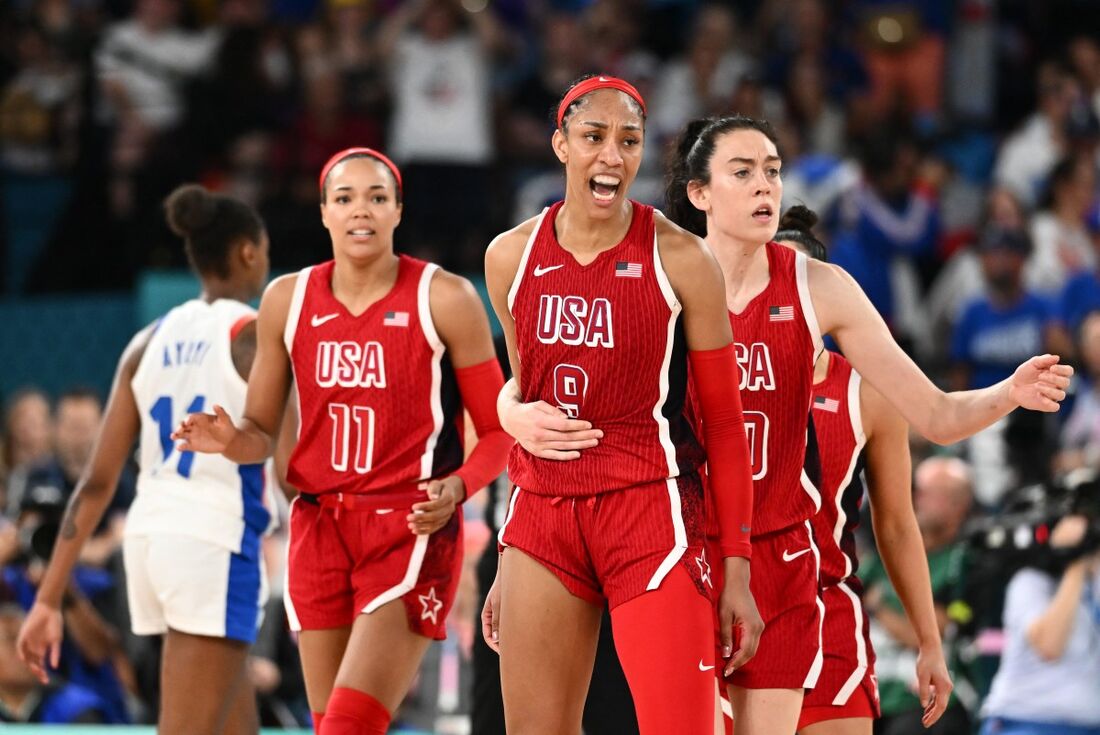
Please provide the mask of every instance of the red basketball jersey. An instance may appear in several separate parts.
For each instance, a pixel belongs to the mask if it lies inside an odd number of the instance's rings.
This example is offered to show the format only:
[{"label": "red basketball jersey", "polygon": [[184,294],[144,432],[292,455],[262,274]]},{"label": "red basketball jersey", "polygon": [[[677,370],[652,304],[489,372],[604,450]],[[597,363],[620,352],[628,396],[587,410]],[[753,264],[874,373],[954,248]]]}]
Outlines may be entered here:
[{"label": "red basketball jersey", "polygon": [[774,243],[765,244],[771,278],[767,287],[750,302],[740,314],[729,313],[740,372],[740,386],[746,432],[750,447],[754,485],[753,536],[761,535],[802,523],[820,507],[820,496],[815,486],[817,457],[812,433],[807,430],[815,357],[823,347],[808,288],[805,255]]},{"label": "red basketball jersey", "polygon": [[820,459],[821,479],[819,486],[822,499],[821,510],[812,519],[821,557],[820,577],[823,586],[830,586],[849,578],[857,569],[854,532],[858,525],[864,490],[862,476],[866,438],[862,426],[860,395],[861,377],[843,357],[835,353],[829,353],[830,362],[826,378],[814,388],[812,411]]},{"label": "red basketball jersey", "polygon": [[437,266],[401,255],[397,279],[390,292],[358,316],[353,316],[334,296],[331,285],[335,261],[304,269],[298,276],[284,337],[291,360],[297,393],[300,420],[298,441],[289,462],[288,482],[303,491],[316,494],[333,492],[365,493],[442,476],[458,468],[463,460],[462,407],[454,373],[433,323],[429,303],[429,286]]},{"label": "red basketball jersey", "polygon": [[652,208],[634,202],[631,225],[623,240],[584,267],[558,243],[554,229],[561,202],[543,211],[528,242],[509,295],[509,309],[515,321],[523,402],[543,400],[573,416],[586,419],[605,433],[598,446],[583,451],[580,458],[566,463],[535,458],[516,444],[509,458],[509,478],[522,489],[538,494],[560,496],[588,495],[676,476],[696,469],[701,461],[701,448],[683,413],[686,385],[686,349],[680,315],[681,307],[661,266]]}]

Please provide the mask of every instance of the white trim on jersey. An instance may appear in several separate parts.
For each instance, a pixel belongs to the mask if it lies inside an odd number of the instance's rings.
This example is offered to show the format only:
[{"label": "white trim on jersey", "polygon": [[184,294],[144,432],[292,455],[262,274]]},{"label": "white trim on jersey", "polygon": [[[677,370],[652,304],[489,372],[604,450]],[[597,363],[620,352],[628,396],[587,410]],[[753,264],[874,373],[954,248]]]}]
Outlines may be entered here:
[{"label": "white trim on jersey", "polygon": [[653,409],[653,415],[658,427],[659,439],[665,454],[670,478],[679,475],[679,469],[676,457],[676,448],[671,439],[669,422],[663,411],[668,399],[669,387],[669,370],[675,338],[675,326],[682,309],[660,260],[657,234],[655,229],[653,241],[653,255],[654,271],[657,283],[671,312],[666,330],[666,345],[659,376],[659,397]]},{"label": "white trim on jersey", "polygon": [[663,580],[680,559],[687,548],[687,535],[683,519],[678,484],[676,478],[666,478],[666,486],[669,494],[671,519],[673,524],[675,545],[659,566],[647,585],[646,591],[658,589]]},{"label": "white trim on jersey", "polygon": [[419,321],[424,335],[433,352],[431,360],[431,373],[430,402],[433,424],[433,428],[425,443],[425,449],[421,458],[420,479],[425,480],[431,479],[437,443],[443,427],[443,414],[441,402],[441,392],[442,374],[441,363],[445,348],[439,337],[431,316],[430,301],[430,286],[435,273],[440,268],[433,264],[428,264],[423,269],[417,289],[417,304]]},{"label": "white trim on jersey", "polygon": [[807,269],[808,258],[805,254],[795,251],[795,267],[796,283],[802,310],[814,348],[813,357],[815,363],[824,349],[824,345],[817,317],[813,305],[809,289]]},{"label": "white trim on jersey", "polygon": [[816,514],[821,508],[822,500],[820,492],[813,482],[808,476],[803,466],[800,472],[800,484],[802,488],[811,498],[814,504]]},{"label": "white trim on jersey", "polygon": [[285,546],[283,594],[284,605],[291,631],[301,631],[302,627],[292,599],[290,581],[290,568],[289,559],[292,542],[293,514],[299,498],[297,496],[290,502],[287,519],[287,537]]},{"label": "white trim on jersey", "polygon": [[[816,684],[823,668],[823,632],[825,612],[824,603],[818,590],[815,597],[819,612],[818,648],[817,653],[802,687],[806,688],[813,688]],[[814,540],[812,525],[810,519],[804,522],[807,531],[809,544],[815,559],[816,575],[820,581],[820,571],[821,561],[820,552]]]},{"label": "white trim on jersey", "polygon": [[505,546],[504,538],[505,530],[514,517],[517,501],[521,490],[517,485],[513,490],[509,505],[508,510],[504,521],[500,527],[497,536],[498,543]]},{"label": "white trim on jersey", "polygon": [[832,704],[836,706],[844,706],[865,677],[868,667],[868,660],[866,646],[863,633],[863,626],[864,618],[860,598],[844,581],[835,586],[842,591],[851,601],[853,608],[855,625],[854,629],[855,633],[857,667],[849,677],[833,699]]},{"label": "white trim on jersey", "polygon": [[508,293],[508,308],[509,312],[514,318],[513,305],[524,275],[530,254],[536,241],[549,207],[545,207],[536,219],[533,230],[526,244],[516,273]]},{"label": "white trim on jersey", "polygon": [[313,266],[308,266],[300,271],[297,278],[288,311],[284,332],[284,342],[288,355],[292,353],[294,339],[304,301],[306,290]]},{"label": "white trim on jersey", "polygon": [[850,459],[847,471],[835,491],[835,503],[837,514],[837,519],[833,529],[833,536],[836,547],[840,550],[845,560],[844,579],[852,574],[853,560],[843,550],[841,543],[844,525],[847,519],[846,513],[843,507],[844,492],[852,481],[855,469],[862,451],[866,443],[866,437],[863,430],[861,414],[860,391],[861,375],[852,369],[847,389],[848,409],[853,436],[856,443]]},{"label": "white trim on jersey", "polygon": [[401,582],[373,599],[362,609],[363,613],[369,614],[388,602],[395,600],[412,590],[416,585],[431,535],[418,535],[404,576]]}]

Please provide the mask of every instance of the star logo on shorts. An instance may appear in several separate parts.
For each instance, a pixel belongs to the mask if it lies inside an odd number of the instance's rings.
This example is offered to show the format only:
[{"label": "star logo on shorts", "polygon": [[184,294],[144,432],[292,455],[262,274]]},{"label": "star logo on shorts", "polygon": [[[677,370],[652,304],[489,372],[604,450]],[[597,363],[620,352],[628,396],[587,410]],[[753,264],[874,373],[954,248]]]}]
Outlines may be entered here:
[{"label": "star logo on shorts", "polygon": [[711,579],[711,568],[706,558],[706,550],[702,548],[700,556],[694,558],[699,568],[701,580],[706,583],[709,587],[714,588]]},{"label": "star logo on shorts", "polygon": [[435,589],[432,587],[427,595],[418,595],[418,598],[423,607],[421,620],[430,619],[433,624],[438,624],[438,614],[443,605],[443,601],[437,598]]}]

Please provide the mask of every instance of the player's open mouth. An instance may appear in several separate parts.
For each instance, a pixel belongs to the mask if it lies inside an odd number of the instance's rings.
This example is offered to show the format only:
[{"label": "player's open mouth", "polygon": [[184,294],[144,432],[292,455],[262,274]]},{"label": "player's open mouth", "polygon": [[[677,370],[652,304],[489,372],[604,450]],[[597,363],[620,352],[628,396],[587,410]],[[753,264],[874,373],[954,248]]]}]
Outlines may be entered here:
[{"label": "player's open mouth", "polygon": [[761,205],[752,214],[753,218],[761,222],[770,222],[773,215],[773,211],[771,205]]},{"label": "player's open mouth", "polygon": [[589,181],[589,185],[595,199],[601,203],[611,203],[615,198],[621,185],[621,179],[615,176],[601,174],[592,177]]},{"label": "player's open mouth", "polygon": [[356,229],[348,231],[351,236],[359,238],[361,237],[363,238],[373,236],[375,233],[375,231],[370,229]]}]

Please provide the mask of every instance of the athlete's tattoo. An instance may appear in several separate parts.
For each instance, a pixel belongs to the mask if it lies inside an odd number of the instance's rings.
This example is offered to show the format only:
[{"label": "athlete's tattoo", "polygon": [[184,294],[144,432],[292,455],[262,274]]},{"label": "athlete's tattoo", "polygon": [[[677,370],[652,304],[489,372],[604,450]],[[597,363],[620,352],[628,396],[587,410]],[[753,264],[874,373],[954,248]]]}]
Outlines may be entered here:
[{"label": "athlete's tattoo", "polygon": [[76,494],[70,502],[66,510],[62,526],[62,539],[69,540],[75,538],[77,533],[76,518],[82,499],[80,494]]}]

